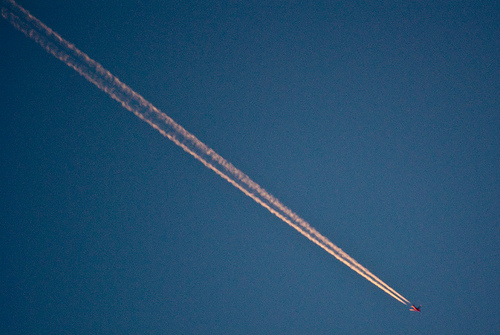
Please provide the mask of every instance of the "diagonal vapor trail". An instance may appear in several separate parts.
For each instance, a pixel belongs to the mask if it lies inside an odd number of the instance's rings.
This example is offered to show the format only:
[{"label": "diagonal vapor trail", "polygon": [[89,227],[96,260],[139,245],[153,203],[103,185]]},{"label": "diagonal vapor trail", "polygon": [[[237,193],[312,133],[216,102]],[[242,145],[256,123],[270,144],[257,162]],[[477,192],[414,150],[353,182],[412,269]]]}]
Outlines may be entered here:
[{"label": "diagonal vapor trail", "polygon": [[313,228],[305,221],[234,166],[142,97],[95,61],[60,36],[12,0],[2,0],[1,15],[18,30],[36,42],[45,50],[66,64],[121,104],[125,108],[150,125],[185,151],[265,208],[306,237],[363,277],[395,299],[404,304],[409,304],[409,301],[356,261],[346,253]]}]

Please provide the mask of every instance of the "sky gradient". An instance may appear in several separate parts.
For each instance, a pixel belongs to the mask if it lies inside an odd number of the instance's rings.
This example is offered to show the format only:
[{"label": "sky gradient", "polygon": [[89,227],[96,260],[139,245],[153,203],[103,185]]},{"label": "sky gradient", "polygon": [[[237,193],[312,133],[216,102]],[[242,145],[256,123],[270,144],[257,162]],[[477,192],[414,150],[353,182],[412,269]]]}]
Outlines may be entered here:
[{"label": "sky gradient", "polygon": [[386,2],[377,4],[315,2],[306,6],[297,2],[261,4],[241,1],[172,3],[131,1],[74,3],[18,1],[27,10],[101,64],[282,201],[349,254],[412,302],[423,305],[421,314],[414,313],[353,272],[232,187],[2,20],[0,29],[3,112],[1,116],[2,262],[3,278],[1,328],[10,333],[56,332],[251,333],[494,333],[500,330],[498,302],[500,216],[499,7],[493,2],[467,4]]}]

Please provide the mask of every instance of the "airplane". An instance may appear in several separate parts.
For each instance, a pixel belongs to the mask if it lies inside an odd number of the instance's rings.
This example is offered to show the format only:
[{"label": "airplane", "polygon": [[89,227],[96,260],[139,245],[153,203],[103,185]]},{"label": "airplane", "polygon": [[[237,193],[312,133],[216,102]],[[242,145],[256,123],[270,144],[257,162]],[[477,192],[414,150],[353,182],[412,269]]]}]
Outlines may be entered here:
[{"label": "airplane", "polygon": [[421,306],[416,307],[415,305],[412,305],[412,308],[410,308],[410,311],[421,312]]}]

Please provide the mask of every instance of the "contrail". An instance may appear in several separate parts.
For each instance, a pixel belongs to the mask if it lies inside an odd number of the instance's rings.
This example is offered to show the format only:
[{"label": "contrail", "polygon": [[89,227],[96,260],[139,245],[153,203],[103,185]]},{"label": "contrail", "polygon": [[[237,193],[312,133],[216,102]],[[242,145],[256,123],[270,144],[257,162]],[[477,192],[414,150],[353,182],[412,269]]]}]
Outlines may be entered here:
[{"label": "contrail", "polygon": [[403,304],[409,304],[409,301],[356,261],[346,253],[313,228],[304,220],[285,206],[277,199],[222,157],[138,94],[99,64],[44,24],[12,0],[2,0],[1,12],[3,17],[17,29],[36,42],[45,50],[66,64],[121,104],[125,108],[133,113],[198,160],[279,218],[353,270],[382,290]]}]

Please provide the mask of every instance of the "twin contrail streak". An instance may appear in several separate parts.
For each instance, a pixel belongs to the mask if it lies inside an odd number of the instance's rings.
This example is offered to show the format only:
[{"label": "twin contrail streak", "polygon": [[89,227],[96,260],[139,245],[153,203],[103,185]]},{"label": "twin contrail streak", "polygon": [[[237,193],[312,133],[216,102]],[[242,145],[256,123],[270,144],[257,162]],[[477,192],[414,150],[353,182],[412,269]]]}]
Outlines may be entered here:
[{"label": "twin contrail streak", "polygon": [[85,54],[41,22],[27,11],[11,0],[2,0],[1,12],[3,17],[17,29],[36,42],[45,50],[66,64],[121,104],[125,108],[133,113],[198,160],[279,218],[363,277],[394,298],[404,304],[409,304],[409,301],[357,262],[346,253],[322,235],[296,214],[243,173],[154,106]]}]

